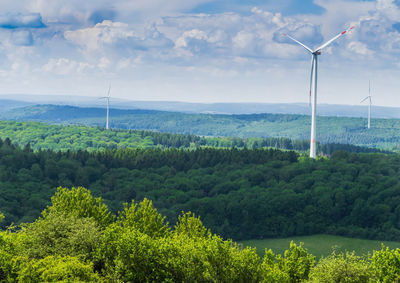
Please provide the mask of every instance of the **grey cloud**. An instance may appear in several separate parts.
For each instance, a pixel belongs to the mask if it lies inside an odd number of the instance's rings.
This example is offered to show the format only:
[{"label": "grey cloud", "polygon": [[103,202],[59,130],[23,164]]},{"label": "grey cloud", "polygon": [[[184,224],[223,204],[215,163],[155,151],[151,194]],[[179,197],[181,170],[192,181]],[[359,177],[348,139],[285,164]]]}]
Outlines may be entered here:
[{"label": "grey cloud", "polygon": [[0,28],[8,29],[25,28],[41,28],[45,27],[45,25],[42,21],[42,19],[41,15],[37,13],[33,13],[25,14],[18,13],[16,14],[12,14],[0,15]]}]

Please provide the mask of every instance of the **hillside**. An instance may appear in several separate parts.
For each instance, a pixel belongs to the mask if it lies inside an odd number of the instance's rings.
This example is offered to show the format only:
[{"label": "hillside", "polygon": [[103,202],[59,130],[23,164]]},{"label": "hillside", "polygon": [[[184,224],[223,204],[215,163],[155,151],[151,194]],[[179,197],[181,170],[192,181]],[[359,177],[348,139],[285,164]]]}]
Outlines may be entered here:
[{"label": "hillside", "polygon": [[[286,138],[246,138],[246,139],[230,137],[202,137],[194,135],[173,134],[139,130],[106,130],[101,127],[93,127],[74,125],[63,126],[61,125],[50,125],[45,123],[31,122],[0,121],[0,138],[5,139],[10,138],[15,145],[23,147],[29,144],[29,147],[35,150],[44,149],[48,149],[56,151],[79,150],[86,150],[90,152],[98,150],[132,148],[178,148],[193,149],[202,147],[225,148],[237,147],[238,148],[263,148],[270,147],[288,150],[295,150],[299,152],[307,152],[309,145],[309,141],[293,140]],[[381,152],[376,149],[343,144],[319,144],[318,142],[317,147],[319,153],[325,155],[329,155],[338,150],[344,150],[350,152]]]},{"label": "hillside", "polygon": [[[284,137],[296,140],[309,140],[310,117],[303,115],[263,114],[233,115],[189,114],[174,112],[143,110],[131,110],[111,109],[111,124],[112,128],[145,130],[216,137],[227,136],[244,138],[261,137]],[[387,150],[399,150],[400,138],[400,120],[394,119],[372,119],[372,129],[366,129],[366,120],[359,118],[333,117],[318,117],[317,124],[317,139],[322,143],[337,143],[379,148]],[[39,105],[19,108],[7,111],[0,115],[1,119],[24,121],[38,121],[50,123],[75,124],[104,127],[105,119],[105,110],[100,108],[80,108],[69,106]]]},{"label": "hillside", "polygon": [[154,205],[167,217],[170,223],[175,223],[181,211],[191,211],[197,214],[212,231],[228,238],[238,239],[250,239],[326,233],[365,238],[400,240],[399,211],[400,196],[398,175],[400,170],[400,160],[397,154],[351,154],[344,152],[335,152],[332,157],[316,160],[300,157],[292,151],[266,150],[200,148],[195,150],[128,149],[110,150],[100,152],[74,151],[61,152],[43,151],[34,152],[28,147],[21,149],[12,145],[10,140],[0,141],[0,205],[6,217],[5,224],[33,221],[49,201],[57,186],[83,186],[90,189],[96,196],[101,196],[113,211],[119,210],[123,202],[148,198],[154,201]]},{"label": "hillside", "polygon": [[[311,109],[308,103],[271,103],[249,102],[231,103],[227,102],[213,103],[202,103],[175,101],[139,101],[116,98],[112,98],[112,107],[118,109],[131,109],[152,110],[176,112],[189,113],[237,114],[263,114],[261,113],[285,114],[310,115]],[[92,107],[101,108],[105,105],[103,100],[99,100],[98,97],[80,96],[46,95],[24,94],[13,94],[11,95],[0,95],[0,104],[6,104],[10,97],[19,101],[13,101],[29,105],[47,104],[60,105],[68,105],[78,107]],[[351,105],[329,104],[318,103],[318,115],[324,116],[347,117],[366,117],[367,113],[367,105]],[[400,109],[395,107],[376,106],[374,105],[372,109],[372,114],[374,118],[387,118],[400,119]]]}]

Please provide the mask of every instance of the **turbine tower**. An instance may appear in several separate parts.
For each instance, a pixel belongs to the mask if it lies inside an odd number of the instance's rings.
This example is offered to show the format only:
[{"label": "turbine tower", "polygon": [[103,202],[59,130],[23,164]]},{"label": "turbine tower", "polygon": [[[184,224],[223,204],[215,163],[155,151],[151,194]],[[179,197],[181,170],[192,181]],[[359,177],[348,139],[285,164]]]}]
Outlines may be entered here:
[{"label": "turbine tower", "polygon": [[361,103],[368,99],[369,99],[368,114],[368,129],[370,129],[371,115],[371,110],[372,100],[371,91],[370,80],[369,82],[369,95],[360,102]]},{"label": "turbine tower", "polygon": [[106,122],[106,129],[109,129],[109,104],[111,96],[110,95],[111,84],[110,83],[107,96],[103,97],[100,97],[100,99],[106,99],[107,103],[107,107]]},{"label": "turbine tower", "polygon": [[[326,42],[314,50],[313,50],[304,44],[290,36],[286,34],[282,34],[295,42],[303,47],[311,53],[311,70],[310,85],[310,89],[309,94],[312,107],[311,133],[310,144],[310,157],[316,159],[316,117],[317,95],[317,81],[318,59],[318,55],[321,55],[321,50],[329,45],[340,37],[354,28],[354,27],[349,28],[349,29],[342,32]],[[314,87],[314,90],[312,94],[312,87]]]}]

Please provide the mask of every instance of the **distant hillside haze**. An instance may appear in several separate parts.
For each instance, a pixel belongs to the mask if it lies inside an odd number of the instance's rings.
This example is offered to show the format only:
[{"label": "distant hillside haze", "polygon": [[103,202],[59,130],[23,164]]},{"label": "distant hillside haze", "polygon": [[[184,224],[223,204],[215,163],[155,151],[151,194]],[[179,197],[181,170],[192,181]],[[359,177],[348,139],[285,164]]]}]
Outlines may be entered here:
[{"label": "distant hillside haze", "polygon": [[[306,103],[260,103],[256,102],[250,103],[197,103],[173,101],[138,101],[116,98],[112,97],[110,103],[112,108],[123,109],[138,109],[155,110],[190,113],[219,114],[258,114],[262,113],[311,115],[311,107]],[[22,95],[0,95],[0,109],[6,105],[20,106],[38,104],[68,105],[78,107],[105,107],[104,101],[99,99],[101,95],[92,97],[86,96],[30,95],[28,94]],[[326,116],[353,117],[367,117],[368,109],[368,105],[344,105],[318,104],[317,115]],[[372,105],[372,118],[400,118],[400,108],[376,106]]]},{"label": "distant hillside haze", "polygon": [[[259,114],[232,114],[228,115],[218,114],[201,114],[138,109],[134,110],[120,109],[110,109],[110,122],[112,128],[131,130],[144,130],[168,133],[188,134],[209,137],[267,138],[276,137],[289,138],[293,140],[308,140],[310,133],[310,116],[294,114],[273,114],[269,113]],[[320,116],[317,120],[317,140],[322,143],[332,143],[349,144],[387,150],[399,151],[400,137],[400,119],[372,119],[371,129],[367,129],[367,118]],[[106,112],[104,108],[89,107],[85,108],[59,105],[35,105],[15,108],[0,113],[0,120],[33,121],[67,125],[71,124],[93,126],[102,128],[105,126]]]}]

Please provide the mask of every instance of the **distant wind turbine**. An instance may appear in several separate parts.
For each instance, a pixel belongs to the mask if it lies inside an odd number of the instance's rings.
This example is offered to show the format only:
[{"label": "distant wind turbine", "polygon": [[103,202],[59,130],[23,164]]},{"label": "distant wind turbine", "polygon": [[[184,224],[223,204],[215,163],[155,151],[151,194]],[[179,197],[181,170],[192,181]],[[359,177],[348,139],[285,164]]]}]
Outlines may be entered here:
[{"label": "distant wind turbine", "polygon": [[[354,28],[354,27],[349,28],[349,29],[342,32],[326,42],[314,50],[313,50],[299,41],[286,34],[282,34],[295,42],[303,47],[312,54],[311,61],[311,66],[310,89],[309,94],[312,107],[311,133],[310,144],[310,157],[316,159],[316,117],[317,95],[317,77],[318,59],[318,55],[321,55],[321,50],[329,45],[337,39]],[[312,87],[314,85],[313,99],[311,99]]]},{"label": "distant wind turbine", "polygon": [[111,96],[110,95],[111,84],[110,83],[107,96],[98,98],[101,99],[106,99],[107,103],[107,107],[106,122],[106,129],[109,129],[109,104]]},{"label": "distant wind turbine", "polygon": [[369,83],[369,95],[360,102],[361,103],[367,100],[368,99],[369,99],[368,114],[368,129],[370,129],[371,115],[371,108],[372,102],[371,89],[370,80]]}]

